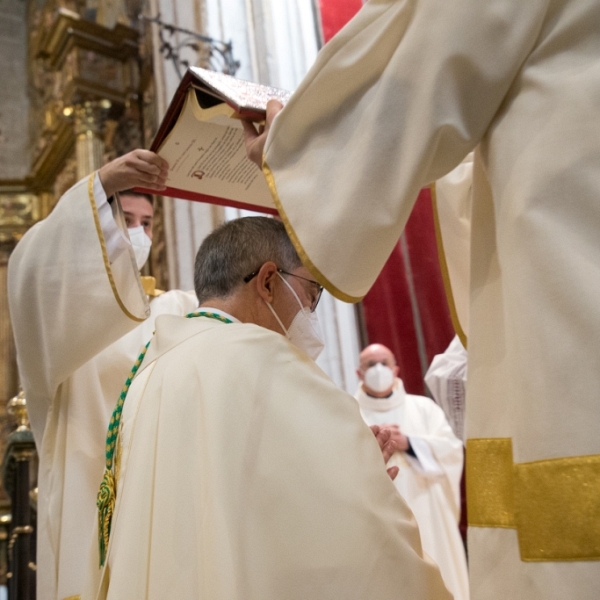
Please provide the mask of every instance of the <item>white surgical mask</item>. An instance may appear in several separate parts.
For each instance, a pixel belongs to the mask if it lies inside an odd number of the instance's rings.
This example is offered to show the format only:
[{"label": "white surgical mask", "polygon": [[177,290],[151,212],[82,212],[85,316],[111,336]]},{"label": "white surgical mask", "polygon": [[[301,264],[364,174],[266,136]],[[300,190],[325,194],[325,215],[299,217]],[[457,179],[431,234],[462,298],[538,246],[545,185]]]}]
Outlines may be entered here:
[{"label": "white surgical mask", "polygon": [[316,360],[324,348],[324,344],[322,340],[319,323],[316,313],[312,313],[308,307],[304,307],[291,285],[278,273],[279,276],[292,293],[299,305],[300,309],[294,318],[289,328],[286,329],[273,307],[268,302],[267,305],[273,314],[289,340],[292,343],[304,351],[314,360]]},{"label": "white surgical mask", "polygon": [[395,376],[393,370],[386,366],[378,362],[377,364],[367,369],[364,375],[364,382],[367,387],[376,392],[384,392],[392,388],[395,381]]},{"label": "white surgical mask", "polygon": [[148,259],[152,242],[151,240],[145,232],[143,226],[137,226],[139,227],[129,228],[128,231],[129,236],[134,253],[138,269],[142,269]]}]

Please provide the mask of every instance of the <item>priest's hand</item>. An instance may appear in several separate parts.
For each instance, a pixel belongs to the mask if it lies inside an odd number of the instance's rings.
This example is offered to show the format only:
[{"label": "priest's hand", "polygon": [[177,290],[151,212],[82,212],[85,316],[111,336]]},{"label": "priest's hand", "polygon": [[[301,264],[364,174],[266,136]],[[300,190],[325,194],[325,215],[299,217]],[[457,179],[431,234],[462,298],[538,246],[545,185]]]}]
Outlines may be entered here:
[{"label": "priest's hand", "polygon": [[283,105],[278,100],[270,100],[267,105],[266,114],[266,120],[264,125],[259,125],[257,130],[254,122],[246,119],[241,121],[244,127],[244,133],[246,152],[249,159],[261,168],[265,143],[272,123],[276,115],[283,109]]},{"label": "priest's hand", "polygon": [[[396,443],[391,438],[391,433],[389,430],[385,430],[376,425],[370,426],[370,428],[375,436],[383,455],[384,463],[387,463],[391,457],[397,450]],[[387,473],[392,480],[394,480],[398,474],[400,468],[396,467],[387,468]]]},{"label": "priest's hand", "polygon": [[396,444],[396,449],[403,452],[409,450],[409,441],[407,436],[403,435],[398,425],[396,424],[384,424],[380,426],[382,431],[388,431],[390,434],[390,440]]},{"label": "priest's hand", "polygon": [[141,187],[156,191],[164,190],[168,173],[168,162],[150,150],[137,149],[114,160],[100,168],[99,173],[100,180],[108,198],[118,192],[136,187]]}]

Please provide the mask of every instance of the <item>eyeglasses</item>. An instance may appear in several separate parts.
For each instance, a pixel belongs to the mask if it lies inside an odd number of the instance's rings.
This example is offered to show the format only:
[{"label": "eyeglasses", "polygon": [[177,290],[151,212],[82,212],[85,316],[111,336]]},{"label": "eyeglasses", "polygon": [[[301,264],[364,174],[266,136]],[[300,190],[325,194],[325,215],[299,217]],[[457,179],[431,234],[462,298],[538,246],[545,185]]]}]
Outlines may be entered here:
[{"label": "eyeglasses", "polygon": [[[310,311],[313,312],[315,311],[321,297],[324,288],[317,281],[287,272],[282,269],[278,269],[278,272],[282,274],[294,277],[307,282],[312,285],[315,286],[316,290],[315,297],[310,307]],[[258,273],[260,269],[255,271],[244,277],[243,281],[247,283],[253,279]]]}]

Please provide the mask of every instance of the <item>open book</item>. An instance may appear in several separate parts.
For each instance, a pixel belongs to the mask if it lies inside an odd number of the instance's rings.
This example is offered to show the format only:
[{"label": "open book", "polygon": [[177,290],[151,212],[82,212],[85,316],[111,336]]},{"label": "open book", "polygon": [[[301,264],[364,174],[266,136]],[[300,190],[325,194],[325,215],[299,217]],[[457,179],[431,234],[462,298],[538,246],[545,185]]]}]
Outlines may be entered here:
[{"label": "open book", "polygon": [[282,90],[245,81],[220,73],[190,66],[177,90],[150,149],[168,161],[170,167],[166,190],[160,193],[168,196],[276,214],[276,210],[264,177],[260,169],[246,157],[243,129],[240,117],[248,117],[257,121],[264,120],[268,99],[275,98],[285,103],[291,94]]}]

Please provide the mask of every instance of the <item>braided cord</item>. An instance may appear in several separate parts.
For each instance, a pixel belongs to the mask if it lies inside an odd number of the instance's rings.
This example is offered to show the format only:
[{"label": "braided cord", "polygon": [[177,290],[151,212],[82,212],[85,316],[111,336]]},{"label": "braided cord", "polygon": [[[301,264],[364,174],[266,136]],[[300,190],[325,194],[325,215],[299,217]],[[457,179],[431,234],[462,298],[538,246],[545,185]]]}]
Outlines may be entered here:
[{"label": "braided cord", "polygon": [[196,312],[193,312],[186,315],[186,318],[205,317],[212,318],[220,321],[227,324],[232,324],[233,322],[232,320],[217,313],[210,312],[206,311],[200,311]]}]

